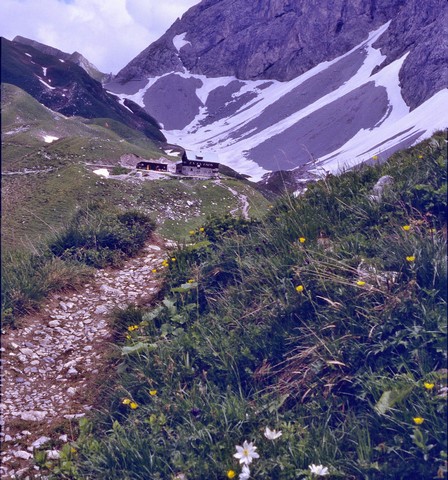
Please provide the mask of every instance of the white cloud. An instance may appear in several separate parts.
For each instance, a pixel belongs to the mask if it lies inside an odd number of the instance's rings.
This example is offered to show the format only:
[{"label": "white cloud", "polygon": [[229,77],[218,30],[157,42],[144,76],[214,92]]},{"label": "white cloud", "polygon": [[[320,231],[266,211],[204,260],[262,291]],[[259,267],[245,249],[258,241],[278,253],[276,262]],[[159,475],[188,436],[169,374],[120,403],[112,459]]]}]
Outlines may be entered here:
[{"label": "white cloud", "polygon": [[161,36],[177,18],[193,5],[199,3],[199,0],[173,0],[169,2],[162,2],[158,0],[73,0],[64,2],[59,0],[2,0],[0,4],[0,35],[11,40],[17,35],[24,36],[67,52],[78,51],[102,71],[116,73],[152,42]]}]

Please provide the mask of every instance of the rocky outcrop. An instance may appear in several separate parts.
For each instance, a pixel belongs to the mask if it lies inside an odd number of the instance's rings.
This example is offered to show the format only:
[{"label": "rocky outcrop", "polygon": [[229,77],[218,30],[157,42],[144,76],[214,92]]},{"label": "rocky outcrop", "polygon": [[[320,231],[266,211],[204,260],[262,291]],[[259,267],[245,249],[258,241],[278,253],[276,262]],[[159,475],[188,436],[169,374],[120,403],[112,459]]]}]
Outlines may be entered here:
[{"label": "rocky outcrop", "polygon": [[[389,21],[393,21],[385,39],[380,39],[379,43],[387,56],[385,65],[406,52],[410,53],[403,67],[401,78],[404,84],[405,98],[411,107],[418,105],[446,84],[439,67],[446,54],[446,36],[442,20],[447,10],[446,0],[430,0],[426,2],[398,0],[303,0],[299,1],[283,0],[261,0],[257,2],[249,2],[245,0],[204,0],[178,19],[162,37],[147,48],[118,73],[116,79],[122,83],[186,69],[190,72],[213,77],[233,75],[241,79],[273,79],[284,81],[294,78],[321,62],[333,59],[354,47],[366,38],[368,33]],[[416,79],[425,79],[418,87],[415,99],[411,95]]]},{"label": "rocky outcrop", "polygon": [[413,109],[428,99],[436,92],[448,87],[448,3],[444,0],[427,0],[423,2],[419,0],[408,0],[406,4],[392,20],[390,26],[374,46],[387,56],[380,69],[409,52],[399,75],[403,98],[409,106]]},{"label": "rocky outcrop", "polygon": [[45,54],[55,56],[65,61],[70,61],[76,64],[85,70],[91,77],[100,82],[105,83],[112,80],[112,74],[107,74],[100,72],[98,68],[90,62],[80,53],[76,51],[71,54],[62,51],[55,48],[25,37],[17,36],[13,38],[13,42],[21,43],[25,45],[29,45]]}]

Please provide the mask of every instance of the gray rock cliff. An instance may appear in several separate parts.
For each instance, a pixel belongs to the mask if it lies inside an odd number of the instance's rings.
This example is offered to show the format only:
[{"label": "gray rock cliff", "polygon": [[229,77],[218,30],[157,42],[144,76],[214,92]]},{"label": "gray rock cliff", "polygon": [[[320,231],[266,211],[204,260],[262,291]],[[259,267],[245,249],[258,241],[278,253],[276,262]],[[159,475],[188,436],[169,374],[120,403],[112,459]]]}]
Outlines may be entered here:
[{"label": "gray rock cliff", "polygon": [[404,98],[413,109],[448,84],[446,72],[447,65],[448,37],[446,28],[448,5],[446,0],[249,0],[204,0],[179,18],[161,38],[149,46],[117,74],[116,80],[123,84],[130,81],[184,70],[213,77],[233,75],[241,79],[273,79],[284,81],[292,79],[324,61],[331,60],[345,53],[365,39],[369,33],[391,20],[389,28],[376,44],[387,57],[383,66],[409,52],[400,73]]}]

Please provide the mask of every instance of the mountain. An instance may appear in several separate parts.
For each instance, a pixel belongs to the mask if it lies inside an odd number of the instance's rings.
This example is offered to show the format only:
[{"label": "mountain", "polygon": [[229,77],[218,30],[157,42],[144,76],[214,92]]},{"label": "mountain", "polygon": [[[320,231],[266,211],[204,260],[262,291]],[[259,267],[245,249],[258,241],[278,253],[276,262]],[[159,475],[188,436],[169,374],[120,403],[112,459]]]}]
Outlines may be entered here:
[{"label": "mountain", "polygon": [[157,121],[133,102],[129,100],[123,101],[103,88],[100,82],[94,79],[82,68],[71,60],[66,60],[59,55],[59,51],[50,47],[46,49],[41,46],[37,49],[33,46],[23,42],[11,41],[1,38],[1,82],[17,86],[34,97],[39,102],[54,111],[67,116],[78,116],[90,119],[100,118],[105,119],[110,119],[142,132],[150,139],[157,142],[164,142],[165,138],[161,132]]},{"label": "mountain", "polygon": [[15,36],[12,42],[22,43],[22,44],[31,46],[43,53],[57,57],[65,61],[70,61],[76,64],[82,68],[94,79],[101,82],[107,82],[112,80],[113,76],[112,74],[107,74],[99,71],[99,69],[83,56],[83,55],[76,51],[71,54],[62,51],[55,48],[25,37],[19,36]]},{"label": "mountain", "polygon": [[185,148],[213,150],[219,154],[221,161],[258,180],[267,172],[300,169],[300,175],[306,171],[338,171],[374,157],[383,160],[399,148],[411,145],[448,125],[448,117],[444,108],[448,100],[448,30],[448,4],[443,0],[420,2],[416,0],[358,0],[350,2],[343,0],[304,0],[293,2],[286,0],[263,0],[256,2],[241,0],[205,0],[192,8],[173,24],[161,38],[149,46],[119,72],[107,88],[126,99],[131,99],[160,121],[170,142],[182,144]]}]

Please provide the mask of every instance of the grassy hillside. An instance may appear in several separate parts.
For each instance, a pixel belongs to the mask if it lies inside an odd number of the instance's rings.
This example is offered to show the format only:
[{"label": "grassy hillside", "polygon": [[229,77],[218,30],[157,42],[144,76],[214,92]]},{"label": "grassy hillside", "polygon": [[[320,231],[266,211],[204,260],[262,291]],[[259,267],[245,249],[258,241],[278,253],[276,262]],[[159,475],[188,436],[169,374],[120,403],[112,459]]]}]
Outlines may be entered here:
[{"label": "grassy hillside", "polygon": [[[142,133],[112,119],[86,119],[79,117],[66,117],[48,109],[24,91],[15,86],[3,83],[1,87],[2,109],[2,171],[14,171],[33,168],[41,169],[66,165],[77,159],[84,162],[94,162],[100,160],[116,163],[122,154],[131,153],[145,157],[160,157],[161,153],[160,149]],[[45,135],[60,139],[51,143],[45,143]]]},{"label": "grassy hillside", "polygon": [[[159,233],[167,238],[180,242],[190,241],[191,233],[210,217],[221,215],[241,207],[239,198],[230,192],[225,185],[249,198],[251,216],[261,215],[268,204],[267,200],[246,182],[234,180],[224,175],[221,186],[211,180],[183,179],[168,177],[152,181],[138,179],[133,171],[126,179],[112,175],[107,179],[94,174],[94,164],[118,165],[121,155],[131,153],[146,158],[160,158],[163,152],[142,133],[110,119],[88,120],[74,117],[66,118],[49,110],[23,91],[12,85],[2,84],[2,313],[8,310],[8,322],[17,313],[22,313],[39,304],[46,294],[58,285],[53,278],[47,286],[47,277],[53,275],[61,279],[60,288],[71,286],[78,281],[74,266],[55,261],[48,251],[48,245],[71,226],[81,210],[99,204],[106,216],[117,209],[121,211],[136,210],[153,218]],[[51,143],[44,142],[46,135],[59,138]],[[81,268],[78,279],[82,282],[85,278],[85,269]],[[56,275],[59,268],[62,275]]]},{"label": "grassy hillside", "polygon": [[[139,208],[155,215],[164,235],[179,241],[188,238],[188,232],[204,221],[208,215],[220,215],[238,206],[237,199],[226,190],[207,181],[189,180],[163,180],[151,182],[127,182],[116,180],[112,177],[106,180],[94,174],[88,164],[116,165],[123,154],[131,153],[146,158],[158,158],[163,155],[159,148],[140,132],[110,119],[98,119],[66,118],[47,109],[24,91],[12,85],[2,84],[2,174],[2,207],[3,247],[29,250],[47,240],[71,218],[79,207],[88,202],[102,200],[125,208]],[[252,215],[257,204],[264,208],[268,203],[255,190],[239,182],[233,182],[237,189],[243,189],[253,200]],[[8,172],[21,172],[31,169],[42,173],[22,175],[7,175]],[[48,144],[44,141],[44,136],[51,136],[59,139]]]},{"label": "grassy hillside", "polygon": [[[77,478],[108,479],[210,479],[237,478],[278,479],[316,478],[327,473],[327,478],[360,479],[421,479],[446,478],[447,467],[446,270],[446,141],[440,134],[414,148],[395,155],[387,164],[361,168],[338,177],[330,176],[314,184],[300,198],[283,198],[259,221],[236,220],[229,217],[207,221],[192,236],[196,243],[172,253],[165,263],[168,269],[164,301],[149,311],[133,307],[116,314],[114,326],[118,340],[117,379],[94,421],[82,420],[78,442],[63,455],[55,470]],[[379,195],[374,186],[385,174],[393,178]],[[247,466],[238,461],[237,447],[245,446]]]}]

